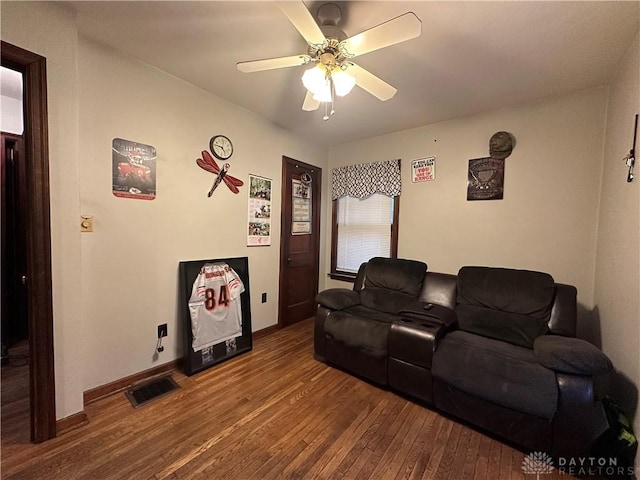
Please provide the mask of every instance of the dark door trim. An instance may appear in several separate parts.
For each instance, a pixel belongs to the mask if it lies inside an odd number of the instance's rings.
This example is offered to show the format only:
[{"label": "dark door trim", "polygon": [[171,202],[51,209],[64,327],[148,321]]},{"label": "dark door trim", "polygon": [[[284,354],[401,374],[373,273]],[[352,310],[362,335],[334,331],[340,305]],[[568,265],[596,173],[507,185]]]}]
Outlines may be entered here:
[{"label": "dark door trim", "polygon": [[46,58],[2,41],[1,46],[2,65],[22,72],[24,83],[24,143],[25,151],[27,198],[25,209],[26,216],[27,284],[30,362],[31,438],[32,442],[41,442],[56,436],[55,387],[54,362],[51,256],[50,201],[49,176],[47,104]]}]

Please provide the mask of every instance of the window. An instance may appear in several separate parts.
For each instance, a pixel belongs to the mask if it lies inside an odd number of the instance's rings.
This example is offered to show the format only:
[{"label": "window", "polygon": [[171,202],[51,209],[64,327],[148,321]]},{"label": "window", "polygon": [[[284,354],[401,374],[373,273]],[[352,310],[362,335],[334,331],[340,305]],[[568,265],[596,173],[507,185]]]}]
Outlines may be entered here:
[{"label": "window", "polygon": [[377,193],[363,199],[359,199],[349,196],[342,197],[333,201],[332,246],[331,278],[345,280],[353,280],[361,264],[376,256],[396,258],[397,251],[399,198]]},{"label": "window", "polygon": [[361,264],[376,256],[397,258],[399,202],[401,191],[401,163],[398,159],[337,167],[332,170],[332,195],[333,203],[332,222],[331,267],[330,277],[339,280],[353,281]]}]

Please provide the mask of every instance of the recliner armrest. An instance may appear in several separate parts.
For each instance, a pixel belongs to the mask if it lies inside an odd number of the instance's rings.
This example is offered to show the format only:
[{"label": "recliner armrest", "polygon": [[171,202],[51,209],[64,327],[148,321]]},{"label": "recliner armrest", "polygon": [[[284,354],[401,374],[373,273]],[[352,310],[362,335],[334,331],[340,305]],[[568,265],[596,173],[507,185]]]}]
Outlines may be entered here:
[{"label": "recliner armrest", "polygon": [[315,299],[317,303],[330,309],[335,310],[342,310],[360,304],[360,296],[358,292],[344,288],[332,288],[318,293]]},{"label": "recliner armrest", "polygon": [[557,372],[592,376],[608,374],[613,368],[612,363],[608,357],[595,346],[581,339],[552,335],[543,335],[536,338],[533,345],[535,356],[542,365]]}]

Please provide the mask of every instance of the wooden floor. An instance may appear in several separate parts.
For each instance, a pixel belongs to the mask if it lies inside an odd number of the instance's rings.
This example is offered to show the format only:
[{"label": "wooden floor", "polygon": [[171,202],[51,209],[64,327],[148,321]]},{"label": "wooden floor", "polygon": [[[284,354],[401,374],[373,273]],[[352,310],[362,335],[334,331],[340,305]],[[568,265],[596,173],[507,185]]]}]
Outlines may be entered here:
[{"label": "wooden floor", "polygon": [[29,398],[29,349],[27,341],[22,341],[9,348],[8,353],[9,358],[7,362],[1,369],[1,382],[0,386],[1,396],[0,400],[1,404],[0,430],[2,439],[2,448],[0,455],[4,456],[5,451],[11,450],[12,445],[19,445],[28,444],[30,438],[29,421],[30,407]]},{"label": "wooden floor", "polygon": [[[182,388],[141,408],[133,409],[122,392],[86,406],[89,424],[43,444],[32,444],[18,439],[2,444],[1,475],[2,480],[25,479],[216,479],[486,479],[490,480],[536,478],[521,471],[524,454],[424,407],[314,360],[312,354],[312,322],[306,321],[254,341],[254,350],[191,377],[177,373],[173,376]],[[539,476],[545,480],[571,477],[554,473]]]}]

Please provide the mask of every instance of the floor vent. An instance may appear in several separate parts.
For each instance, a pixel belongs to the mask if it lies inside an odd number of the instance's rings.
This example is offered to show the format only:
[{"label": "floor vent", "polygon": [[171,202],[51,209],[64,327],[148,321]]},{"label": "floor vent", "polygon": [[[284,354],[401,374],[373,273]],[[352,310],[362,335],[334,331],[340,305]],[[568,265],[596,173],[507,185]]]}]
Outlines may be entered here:
[{"label": "floor vent", "polygon": [[179,387],[175,381],[171,376],[165,376],[167,377],[158,378],[151,381],[136,385],[128,389],[125,394],[135,409],[136,408],[142,406],[170,392],[179,388]]}]

